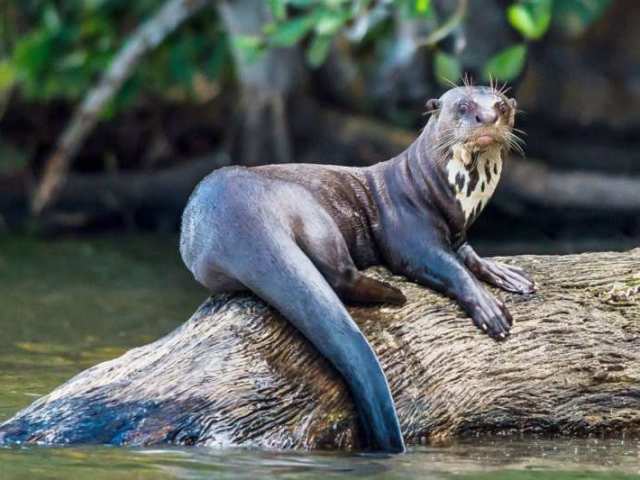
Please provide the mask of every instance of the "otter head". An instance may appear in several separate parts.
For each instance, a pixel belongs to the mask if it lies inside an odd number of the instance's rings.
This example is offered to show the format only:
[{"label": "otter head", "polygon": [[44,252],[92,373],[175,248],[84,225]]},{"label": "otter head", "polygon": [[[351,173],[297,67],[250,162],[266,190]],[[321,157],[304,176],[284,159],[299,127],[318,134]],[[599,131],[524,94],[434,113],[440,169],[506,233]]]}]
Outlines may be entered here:
[{"label": "otter head", "polygon": [[492,87],[484,87],[464,86],[451,89],[437,99],[432,99],[427,102],[427,109],[433,114],[429,121],[432,139],[439,150],[445,151],[455,146],[462,147],[469,152],[475,152],[502,147],[519,149],[519,139],[513,132],[514,122],[517,104],[515,99],[505,97],[504,92]]}]

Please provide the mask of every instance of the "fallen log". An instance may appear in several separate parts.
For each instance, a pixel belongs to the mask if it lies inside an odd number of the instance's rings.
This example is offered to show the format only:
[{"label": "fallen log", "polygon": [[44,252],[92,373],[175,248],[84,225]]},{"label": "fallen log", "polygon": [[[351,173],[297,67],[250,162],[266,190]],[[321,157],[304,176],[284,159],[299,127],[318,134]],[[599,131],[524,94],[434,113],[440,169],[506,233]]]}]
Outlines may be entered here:
[{"label": "fallen log", "polygon": [[[228,156],[220,152],[216,152],[160,170],[140,172],[120,172],[100,174],[71,174],[67,175],[57,194],[55,207],[41,216],[41,226],[52,229],[69,227],[80,228],[89,225],[96,220],[110,215],[131,216],[142,210],[146,212],[157,212],[171,219],[178,219],[193,189],[201,179],[215,169],[228,165],[230,161]],[[26,171],[7,178],[0,177],[0,216],[19,217],[21,212],[25,210],[32,179]]]},{"label": "fallen log", "polygon": [[[179,216],[189,195],[200,179],[214,169],[238,161],[219,151],[188,161],[182,160],[167,168],[149,171],[82,174],[72,173],[66,175],[47,211],[41,214],[40,222],[47,227],[76,228],[82,227],[108,216],[133,217],[141,211],[156,212],[172,221]],[[640,174],[625,175],[608,172],[568,170],[551,166],[549,160],[520,158],[514,156],[505,169],[496,194],[490,205],[511,216],[532,215],[535,209],[554,209],[554,216],[575,221],[576,212],[596,216],[610,215],[613,211],[621,216],[634,217],[640,210]],[[385,160],[402,152],[415,138],[416,132],[392,126],[363,116],[351,115],[319,107],[311,102],[300,101],[296,107],[294,127],[298,150],[295,161],[314,163],[331,163],[350,166],[366,166]],[[33,178],[26,172],[4,178],[0,177],[0,216],[19,219],[26,209],[27,199],[31,195]]]},{"label": "fallen log", "polygon": [[[481,434],[615,435],[640,433],[640,248],[624,253],[597,253],[567,256],[522,256],[503,259],[527,268],[537,280],[539,293],[527,298],[503,295],[516,321],[511,338],[498,344],[473,328],[469,319],[448,299],[378,268],[369,273],[387,280],[403,290],[409,301],[402,307],[350,307],[351,312],[379,356],[393,392],[405,438],[409,444],[440,441],[458,436]],[[243,445],[277,448],[358,448],[357,420],[344,384],[324,359],[277,313],[249,294],[234,296],[221,296],[207,300],[189,321],[162,339],[82,372],[0,426],[0,443],[108,443],[121,445],[180,444]]]}]

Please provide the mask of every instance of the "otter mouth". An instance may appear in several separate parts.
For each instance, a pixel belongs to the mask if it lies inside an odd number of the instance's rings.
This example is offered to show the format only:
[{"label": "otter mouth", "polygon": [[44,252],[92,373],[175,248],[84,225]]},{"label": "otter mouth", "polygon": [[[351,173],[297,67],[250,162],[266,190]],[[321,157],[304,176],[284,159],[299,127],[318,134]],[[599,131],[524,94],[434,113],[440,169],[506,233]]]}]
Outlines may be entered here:
[{"label": "otter mouth", "polygon": [[474,140],[474,143],[479,146],[483,147],[485,146],[489,146],[497,142],[497,140],[494,136],[485,134],[478,137]]},{"label": "otter mouth", "polygon": [[503,143],[503,139],[502,136],[495,132],[489,131],[479,131],[469,138],[467,144],[475,149],[483,150],[491,147],[495,145],[499,145]]}]

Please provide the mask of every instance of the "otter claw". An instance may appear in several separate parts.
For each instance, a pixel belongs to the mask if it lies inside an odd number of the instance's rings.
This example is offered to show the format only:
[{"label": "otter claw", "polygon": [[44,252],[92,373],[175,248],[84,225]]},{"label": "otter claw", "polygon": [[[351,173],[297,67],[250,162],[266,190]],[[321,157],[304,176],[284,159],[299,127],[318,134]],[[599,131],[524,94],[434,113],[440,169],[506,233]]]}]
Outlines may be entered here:
[{"label": "otter claw", "polygon": [[470,308],[469,313],[472,318],[474,324],[481,330],[495,340],[503,340],[509,336],[509,331],[512,323],[511,316],[502,302],[484,291],[478,291],[479,294],[474,305]]},{"label": "otter claw", "polygon": [[483,259],[481,266],[476,272],[480,278],[489,283],[511,293],[524,294],[531,294],[535,292],[536,288],[535,283],[523,269],[485,259]]}]

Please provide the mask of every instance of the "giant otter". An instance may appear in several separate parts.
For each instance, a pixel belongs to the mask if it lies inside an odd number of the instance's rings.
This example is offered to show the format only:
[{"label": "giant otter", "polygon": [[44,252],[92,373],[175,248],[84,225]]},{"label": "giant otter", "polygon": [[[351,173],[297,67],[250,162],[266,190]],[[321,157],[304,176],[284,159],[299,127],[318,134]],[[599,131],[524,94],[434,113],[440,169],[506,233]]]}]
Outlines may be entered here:
[{"label": "giant otter", "polygon": [[281,312],[335,367],[348,383],[362,425],[366,444],[373,450],[399,452],[405,449],[390,389],[376,356],[341,301],[402,303],[405,299],[400,290],[362,274],[360,270],[380,263],[416,282],[453,297],[471,317],[475,325],[496,339],[505,339],[513,322],[503,303],[490,294],[480,283],[479,279],[511,292],[531,293],[535,285],[521,269],[480,258],[466,241],[466,232],[492,196],[501,174],[504,152],[515,146],[514,121],[517,103],[494,88],[465,86],[451,89],[442,96],[426,103],[432,114],[419,138],[405,152],[387,161],[365,168],[297,164],[223,168],[208,175],[194,191],[183,214],[180,247],[182,258],[196,279],[214,293],[250,290]]}]

